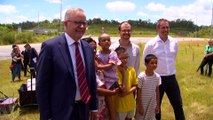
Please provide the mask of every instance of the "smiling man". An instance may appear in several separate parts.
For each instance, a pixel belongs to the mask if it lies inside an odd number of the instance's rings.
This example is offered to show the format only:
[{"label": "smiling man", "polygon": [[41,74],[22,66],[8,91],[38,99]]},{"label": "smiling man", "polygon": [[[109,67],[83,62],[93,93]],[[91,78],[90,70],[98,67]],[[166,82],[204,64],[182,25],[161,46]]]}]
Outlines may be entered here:
[{"label": "smiling man", "polygon": [[[162,100],[164,93],[166,93],[174,111],[176,120],[185,120],[185,118],[182,105],[182,100],[178,83],[175,76],[176,72],[175,64],[177,52],[178,52],[178,44],[176,39],[172,38],[169,34],[170,30],[169,21],[165,19],[159,19],[156,25],[156,29],[158,33],[158,35],[154,38],[146,43],[143,53],[143,59],[144,61],[145,56],[149,54],[154,54],[158,59],[158,63],[157,67],[155,71],[159,74],[160,74],[162,80],[162,84],[160,86],[160,102],[161,104]],[[160,113],[156,115],[156,119],[159,120],[161,119],[161,115]]]},{"label": "smiling man", "polygon": [[41,51],[39,57],[37,73],[37,79],[36,88],[38,104],[39,105],[40,117],[41,120],[89,120],[89,112],[91,109],[91,117],[95,119],[97,118],[98,102],[96,88],[96,82],[94,58],[94,51],[92,47],[85,41],[81,39],[85,32],[87,26],[86,21],[86,17],[83,10],[79,8],[75,8],[71,9],[68,9],[65,15],[64,25],[65,31],[62,35],[56,37],[46,41],[42,44]]},{"label": "smiling man", "polygon": [[127,65],[133,67],[135,69],[137,76],[140,72],[140,51],[139,46],[131,42],[130,37],[131,39],[132,28],[131,24],[129,22],[125,21],[121,23],[120,24],[118,28],[120,36],[120,39],[116,42],[112,44],[110,48],[114,49],[114,50],[120,46],[120,47],[124,47],[127,50],[128,54],[129,58],[128,56],[128,61]]}]

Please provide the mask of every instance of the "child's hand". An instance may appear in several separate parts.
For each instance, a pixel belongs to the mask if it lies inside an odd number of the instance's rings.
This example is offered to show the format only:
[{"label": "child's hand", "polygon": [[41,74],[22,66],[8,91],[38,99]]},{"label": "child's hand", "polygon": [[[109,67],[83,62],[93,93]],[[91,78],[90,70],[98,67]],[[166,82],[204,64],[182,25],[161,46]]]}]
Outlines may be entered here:
[{"label": "child's hand", "polygon": [[143,115],[144,114],[144,110],[143,107],[138,107],[138,111],[140,115]]},{"label": "child's hand", "polygon": [[160,107],[158,106],[156,106],[155,111],[155,113],[160,113]]},{"label": "child's hand", "polygon": [[124,93],[128,92],[127,91],[126,87],[127,86],[124,85],[120,86],[121,91]]},{"label": "child's hand", "polygon": [[126,96],[128,93],[125,88],[121,86],[120,89],[119,96],[122,97]]},{"label": "child's hand", "polygon": [[114,94],[118,94],[120,92],[120,88],[118,87],[119,88],[115,88],[113,91]]},{"label": "child's hand", "polygon": [[95,56],[95,60],[98,62],[100,62],[100,58],[96,55]]}]

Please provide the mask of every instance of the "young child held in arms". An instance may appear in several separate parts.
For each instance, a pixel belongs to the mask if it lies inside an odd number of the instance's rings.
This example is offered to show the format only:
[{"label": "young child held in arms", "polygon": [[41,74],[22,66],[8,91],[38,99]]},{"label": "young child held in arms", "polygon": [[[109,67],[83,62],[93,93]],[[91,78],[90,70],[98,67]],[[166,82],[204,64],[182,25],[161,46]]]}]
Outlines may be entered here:
[{"label": "young child held in arms", "polygon": [[122,47],[118,47],[115,51],[116,51],[118,56],[122,63],[116,68],[118,68],[116,72],[119,78],[118,82],[121,86],[120,85],[120,90],[119,94],[113,97],[114,98],[113,100],[115,104],[116,116],[116,120],[131,120],[134,116],[136,105],[133,92],[136,90],[138,80],[137,79],[136,73],[134,68],[132,67],[127,66],[128,53],[126,49]]},{"label": "young child held in arms", "polygon": [[[105,34],[100,35],[98,39],[99,43],[98,43],[101,48],[101,50],[97,51],[97,56],[96,61],[97,69],[102,71],[103,72],[104,80],[104,84],[105,88],[109,90],[113,90],[117,88],[115,87],[118,87],[117,80],[118,82],[118,77],[116,74],[116,66],[121,64],[121,62],[117,55],[118,54],[114,51],[109,49],[109,48],[111,44],[111,40],[109,35],[104,33]],[[111,95],[107,95],[106,97],[105,95],[106,101],[106,103],[109,109],[110,119],[111,120],[115,120],[115,118],[114,105],[112,101],[112,97]]]},{"label": "young child held in arms", "polygon": [[155,118],[155,114],[158,113],[159,113],[160,107],[159,109],[160,104],[159,91],[159,86],[161,83],[161,79],[160,75],[153,71],[157,68],[157,58],[156,56],[152,54],[148,54],[145,58],[145,64],[146,68],[145,72],[141,72],[138,77],[138,81],[137,98],[137,107],[136,120],[154,120]]},{"label": "young child held in arms", "polygon": [[[104,79],[103,74],[101,70],[97,70],[96,68],[96,76],[97,88],[99,104],[98,114],[97,119],[100,120],[109,120],[109,113],[108,106],[106,104],[105,100],[105,96],[108,96],[117,94],[119,92],[119,88],[117,88],[113,90],[106,89],[106,87],[104,85]],[[95,40],[90,37],[86,38],[84,38],[82,39],[86,41],[93,47],[94,51],[94,59],[96,63],[97,63],[96,60],[97,60],[96,53],[97,44]],[[96,65],[97,68],[97,64]]]}]

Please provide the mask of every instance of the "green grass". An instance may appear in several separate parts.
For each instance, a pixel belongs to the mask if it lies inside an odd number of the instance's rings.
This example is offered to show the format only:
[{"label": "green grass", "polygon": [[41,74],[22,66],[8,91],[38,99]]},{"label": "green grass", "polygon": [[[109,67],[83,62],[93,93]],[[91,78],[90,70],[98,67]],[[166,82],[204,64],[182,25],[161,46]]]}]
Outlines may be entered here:
[{"label": "green grass", "polygon": [[[207,76],[202,76],[196,71],[202,59],[204,52],[204,47],[207,43],[207,41],[186,41],[179,43],[179,50],[176,63],[177,71],[177,78],[181,91],[183,102],[183,106],[186,118],[186,120],[212,120],[213,116],[213,90],[212,92],[213,84],[213,78],[205,77]],[[22,77],[22,81],[11,83],[11,77],[9,68],[10,60],[4,60],[0,62],[0,90],[10,97],[19,97],[17,90],[21,85],[21,84],[26,82],[27,77]],[[10,114],[1,115],[0,120],[39,120],[39,113],[37,108],[26,108],[24,109],[19,109],[15,111]],[[174,116],[172,108],[165,94],[161,108],[162,106],[162,120],[174,120]],[[144,44],[139,44],[142,52]],[[144,70],[144,67],[141,63],[141,70]]]},{"label": "green grass", "polygon": [[[1,61],[0,62],[0,91],[1,91],[6,95],[9,97],[19,97],[18,90],[20,88],[21,84],[26,83],[26,80],[31,77],[30,76],[29,73],[27,77],[23,77],[23,71],[22,73],[22,77],[20,82],[17,77],[15,80],[15,82],[11,82],[11,73],[9,67],[11,60],[3,60]],[[36,107],[25,107],[23,108],[19,108],[11,113],[12,114],[6,114],[0,115],[0,120],[39,120],[39,115],[38,108]],[[0,95],[0,97],[4,97],[2,96]]]},{"label": "green grass", "polygon": [[[179,45],[179,52],[177,57],[177,61],[176,65],[177,69],[177,80],[178,80],[181,91],[183,102],[184,111],[185,111],[186,120],[212,120],[213,116],[212,109],[213,111],[213,94],[212,90],[213,84],[213,79],[205,76],[201,76],[198,71],[197,73],[196,71],[204,55],[204,46],[205,46],[207,42],[205,41],[198,41],[194,42],[188,41],[190,42],[181,42]],[[165,99],[164,98],[162,110],[164,120],[169,120],[174,119],[173,111],[168,100],[169,99]]]}]

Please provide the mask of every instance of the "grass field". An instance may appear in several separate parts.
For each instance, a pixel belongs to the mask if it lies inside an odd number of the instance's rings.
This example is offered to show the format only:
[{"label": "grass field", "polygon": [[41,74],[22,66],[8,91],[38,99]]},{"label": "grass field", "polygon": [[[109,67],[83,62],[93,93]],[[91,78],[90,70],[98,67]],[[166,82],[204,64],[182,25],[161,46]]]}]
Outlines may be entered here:
[{"label": "grass field", "polygon": [[[186,120],[213,120],[213,90],[212,92],[213,84],[213,78],[205,77],[207,76],[202,76],[196,71],[202,59],[204,51],[204,47],[207,43],[207,41],[184,41],[179,43],[179,50],[176,63],[177,71],[177,78],[181,91],[183,102],[183,106],[186,118]],[[13,83],[11,81],[11,76],[9,68],[10,60],[4,60],[0,62],[0,91],[1,91],[10,97],[19,97],[18,90],[22,83],[25,83],[27,78],[31,76],[26,77],[22,77],[22,81],[18,81]],[[18,109],[10,114],[1,115],[0,120],[39,120],[39,114],[38,109],[34,107],[35,108],[26,108]],[[162,120],[174,120],[174,116],[173,111],[165,94],[161,108],[162,106]],[[141,52],[143,50],[144,44],[139,44],[141,48]],[[141,70],[144,70],[144,66],[141,64]]]}]

